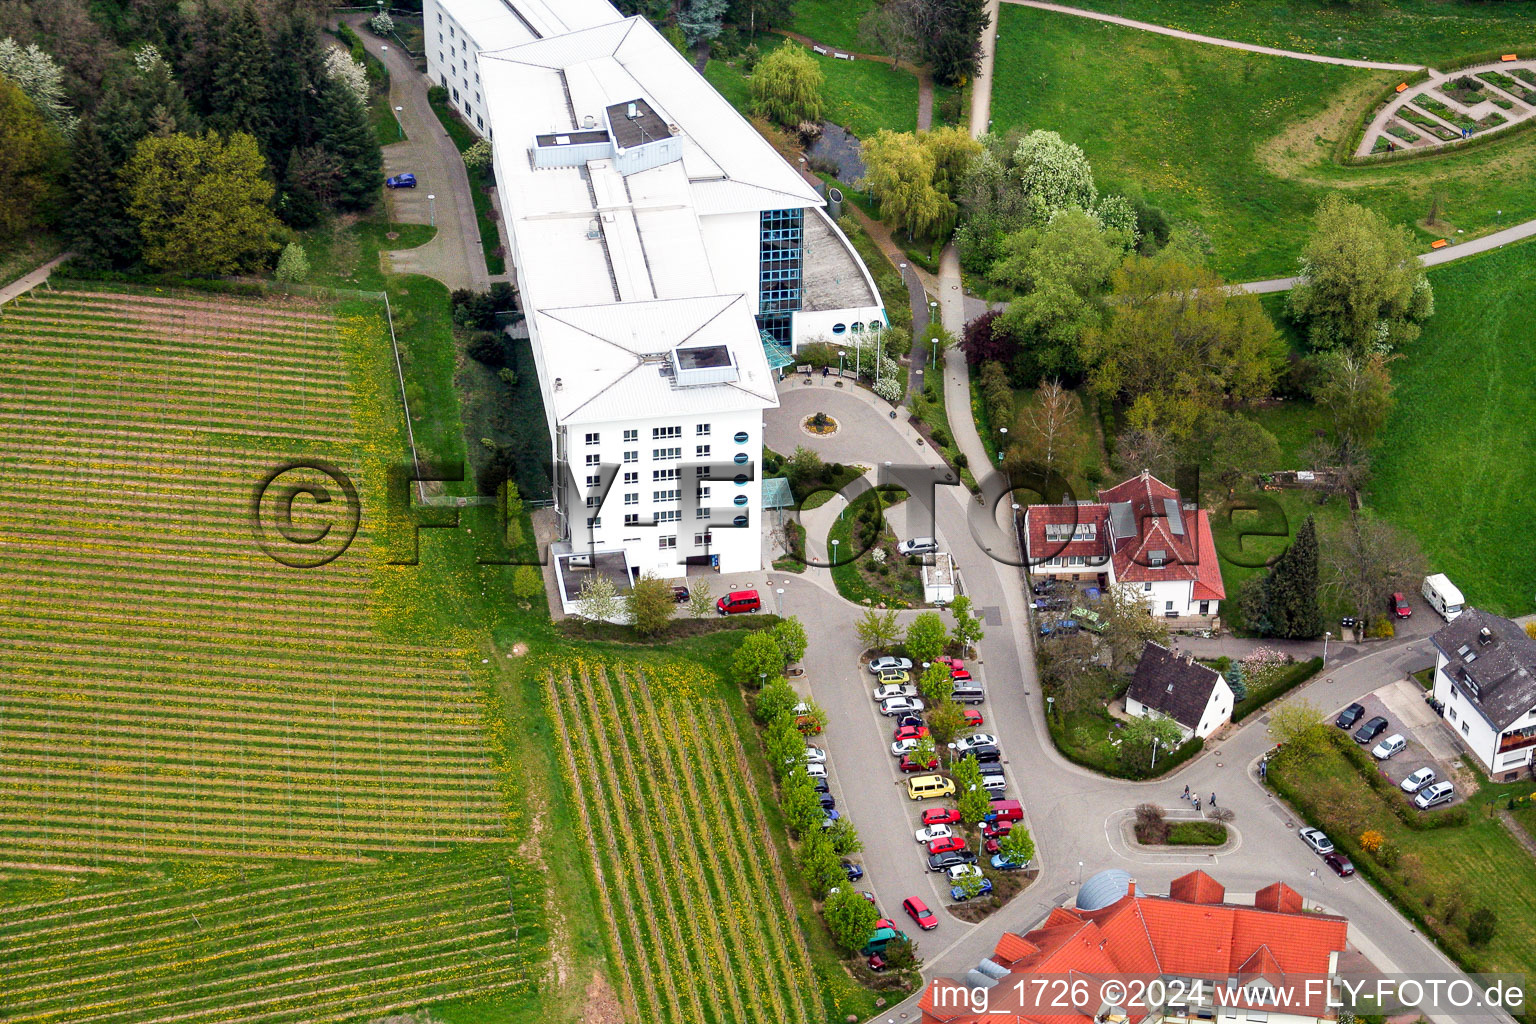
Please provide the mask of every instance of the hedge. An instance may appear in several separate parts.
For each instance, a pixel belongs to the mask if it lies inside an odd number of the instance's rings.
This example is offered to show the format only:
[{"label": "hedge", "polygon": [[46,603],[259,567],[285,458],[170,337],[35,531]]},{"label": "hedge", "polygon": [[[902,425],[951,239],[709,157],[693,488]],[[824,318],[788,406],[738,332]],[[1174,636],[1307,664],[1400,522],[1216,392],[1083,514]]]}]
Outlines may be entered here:
[{"label": "hedge", "polygon": [[1287,667],[1279,673],[1273,681],[1260,688],[1251,690],[1247,696],[1235,704],[1231,719],[1234,724],[1239,722],[1264,706],[1310,679],[1321,669],[1323,663],[1321,658],[1314,658],[1304,662],[1299,662]]}]

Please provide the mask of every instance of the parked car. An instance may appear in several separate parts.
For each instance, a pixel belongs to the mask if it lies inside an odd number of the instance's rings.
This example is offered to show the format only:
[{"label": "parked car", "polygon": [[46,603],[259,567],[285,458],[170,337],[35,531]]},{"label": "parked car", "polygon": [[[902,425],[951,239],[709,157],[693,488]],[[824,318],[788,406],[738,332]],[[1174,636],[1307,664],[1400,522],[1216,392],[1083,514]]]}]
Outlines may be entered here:
[{"label": "parked car", "polygon": [[[951,884],[951,898],[957,902],[962,902],[969,898],[959,884],[962,879],[982,874],[980,867],[973,863],[950,868],[947,872],[948,878]],[[991,881],[983,877],[982,886],[978,895],[984,895],[992,890]]]},{"label": "parked car", "polygon": [[1381,716],[1377,716],[1370,719],[1353,734],[1356,742],[1362,745],[1370,743],[1386,729],[1388,725],[1387,719]]},{"label": "parked car", "polygon": [[827,759],[827,755],[825,750],[815,745],[807,745],[805,748],[805,755],[804,759],[807,764],[814,764],[825,763]]},{"label": "parked car", "polygon": [[691,592],[687,586],[679,585],[673,585],[672,590],[675,603],[684,603],[690,600]]},{"label": "parked car", "polygon": [[952,852],[966,849],[967,844],[964,838],[957,836],[948,837],[932,840],[928,845],[929,854],[938,854]]},{"label": "parked car", "polygon": [[1072,634],[1077,632],[1079,628],[1078,622],[1070,618],[1052,622],[1042,623],[1039,630],[1041,636],[1056,636]]},{"label": "parked car", "polygon": [[386,187],[391,189],[406,188],[417,188],[417,177],[412,173],[407,172],[387,178],[385,183]]},{"label": "parked car", "polygon": [[902,902],[903,909],[915,922],[923,930],[932,930],[938,927],[938,919],[922,900],[916,897],[909,897]]},{"label": "parked car", "polygon": [[938,544],[936,538],[930,537],[918,537],[899,542],[897,546],[898,555],[904,556],[930,554],[938,551]]},{"label": "parked car", "polygon": [[973,729],[981,728],[985,723],[984,717],[982,713],[972,708],[962,710],[962,714],[965,727]]},{"label": "parked car", "polygon": [[952,825],[961,821],[959,809],[935,807],[926,809],[922,813],[921,818],[923,825]]},{"label": "parked car", "polygon": [[825,778],[827,775],[827,768],[825,762],[818,762],[814,763],[808,762],[803,767],[807,774],[814,778]]},{"label": "parked car", "polygon": [[843,860],[841,864],[846,875],[849,881],[855,881],[860,879],[864,876],[864,871],[861,865],[856,862],[848,860]]},{"label": "parked car", "polygon": [[928,869],[932,872],[946,871],[952,867],[973,865],[977,859],[977,855],[972,851],[965,849],[957,849],[942,853],[928,855]]},{"label": "parked car", "polygon": [[910,800],[951,797],[956,793],[956,787],[953,780],[937,774],[910,777],[907,783],[907,793]]},{"label": "parked car", "polygon": [[955,741],[954,746],[955,750],[962,755],[974,748],[985,746],[994,746],[998,743],[996,737],[988,734],[976,733],[961,738]]},{"label": "parked car", "polygon": [[996,774],[990,774],[985,771],[990,766],[982,765],[983,772],[981,783],[983,788],[996,797],[1006,789],[1007,785],[1006,776],[1000,773]]},{"label": "parked car", "polygon": [[822,830],[826,830],[832,828],[835,822],[840,819],[840,813],[834,809],[828,810],[824,808],[824,816],[821,823]]},{"label": "parked car", "polygon": [[1335,720],[1335,725],[1339,728],[1347,730],[1353,727],[1364,715],[1363,705],[1356,703],[1352,703],[1341,712]]},{"label": "parked car", "polygon": [[955,833],[949,824],[937,822],[930,825],[926,825],[915,832],[916,841],[921,844],[926,844],[937,839],[953,837]]},{"label": "parked car", "polygon": [[896,724],[896,728],[917,727],[926,728],[926,723],[920,714],[911,714],[900,717]]},{"label": "parked car", "polygon": [[986,784],[989,779],[1004,775],[1004,767],[999,761],[979,761],[978,768],[982,775],[983,784]]},{"label": "parked car", "polygon": [[911,677],[908,670],[896,668],[887,668],[879,671],[876,675],[877,681],[882,684],[906,684],[911,682]]},{"label": "parked car", "polygon": [[918,719],[916,724],[902,724],[897,727],[893,737],[895,741],[923,738],[929,735],[927,726]]},{"label": "parked car", "polygon": [[896,697],[917,697],[919,692],[918,687],[909,683],[884,683],[873,687],[873,700],[882,701]]},{"label": "parked car", "polygon": [[814,791],[819,794],[826,794],[830,792],[829,782],[825,776],[817,777],[812,777]]},{"label": "parked car", "polygon": [[1032,603],[1036,611],[1058,611],[1067,609],[1070,603],[1067,598],[1055,596],[1037,597]]},{"label": "parked car", "polygon": [[940,656],[935,662],[944,665],[950,670],[952,678],[957,681],[967,681],[972,679],[972,675],[962,660],[946,656]]},{"label": "parked car", "polygon": [[1407,739],[1401,734],[1393,734],[1382,741],[1373,748],[1371,752],[1374,758],[1378,760],[1387,760],[1399,753],[1407,747]]},{"label": "parked car", "polygon": [[1355,869],[1351,861],[1345,856],[1336,852],[1327,854],[1323,858],[1324,863],[1338,875],[1342,878],[1351,876],[1355,873]]},{"label": "parked car", "polygon": [[892,756],[899,758],[903,758],[918,746],[918,738],[906,738],[908,739],[898,740],[892,743],[891,750]]},{"label": "parked car", "polygon": [[828,792],[818,792],[818,799],[824,811],[830,811],[835,809],[836,803],[835,798]]},{"label": "parked car", "polygon": [[1023,817],[1023,810],[1022,805],[1019,801],[994,798],[991,809],[983,820],[990,823],[1013,823],[1021,821]]},{"label": "parked car", "polygon": [[883,670],[892,669],[910,671],[913,666],[913,662],[907,658],[887,655],[873,658],[867,667],[871,674],[877,674]]},{"label": "parked car", "polygon": [[909,755],[903,755],[898,764],[899,771],[903,773],[913,773],[936,770],[939,764],[939,760],[936,756],[932,758],[925,764],[914,761]]},{"label": "parked car", "polygon": [[1405,619],[1411,617],[1412,609],[1404,593],[1395,591],[1391,596],[1390,605],[1392,613],[1399,619]]},{"label": "parked car", "polygon": [[878,954],[870,955],[867,962],[871,972],[881,973],[888,968],[888,962],[885,958]]},{"label": "parked car", "polygon": [[981,835],[988,839],[999,838],[1008,834],[1011,830],[1013,822],[1008,820],[983,820],[979,826]]},{"label": "parked car", "polygon": [[[953,900],[957,902],[963,902],[970,898],[964,889],[957,884],[951,886],[950,892]],[[977,894],[978,896],[985,895],[991,892],[993,888],[991,881],[983,877],[980,890]]]},{"label": "parked car", "polygon": [[1417,770],[1402,780],[1400,787],[1405,793],[1414,794],[1437,779],[1437,773],[1433,768],[1425,766]]},{"label": "parked car", "polygon": [[917,713],[921,713],[924,709],[923,701],[919,698],[913,697],[897,697],[882,701],[880,705],[880,713],[887,717]]},{"label": "parked car", "polygon": [[1447,781],[1441,781],[1432,784],[1425,788],[1414,797],[1414,804],[1423,811],[1440,804],[1450,802],[1455,796],[1453,783]]},{"label": "parked car", "polygon": [[1298,835],[1313,851],[1320,855],[1326,855],[1334,852],[1334,845],[1322,831],[1315,828],[1306,827],[1299,830]]},{"label": "parked car", "polygon": [[998,747],[988,744],[982,744],[970,747],[968,754],[975,757],[980,765],[999,763],[1001,755]]},{"label": "parked car", "polygon": [[743,590],[727,594],[716,601],[717,614],[724,616],[728,615],[761,611],[761,601],[759,593],[755,590]]},{"label": "parked car", "polygon": [[1000,853],[995,853],[990,860],[990,864],[994,869],[1007,871],[1012,870],[1020,870],[1028,867],[1028,863],[1022,863],[1011,859]]}]

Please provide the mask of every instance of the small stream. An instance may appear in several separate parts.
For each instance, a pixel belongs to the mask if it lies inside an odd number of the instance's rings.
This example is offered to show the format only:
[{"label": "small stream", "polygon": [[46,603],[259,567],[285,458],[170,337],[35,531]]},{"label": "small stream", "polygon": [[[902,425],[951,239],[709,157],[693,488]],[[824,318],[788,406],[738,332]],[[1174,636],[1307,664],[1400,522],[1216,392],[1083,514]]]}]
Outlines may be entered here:
[{"label": "small stream", "polygon": [[806,155],[838,165],[835,176],[839,181],[850,184],[865,176],[865,167],[861,158],[861,144],[858,138],[840,126],[829,122],[822,122],[822,134],[806,151]]}]

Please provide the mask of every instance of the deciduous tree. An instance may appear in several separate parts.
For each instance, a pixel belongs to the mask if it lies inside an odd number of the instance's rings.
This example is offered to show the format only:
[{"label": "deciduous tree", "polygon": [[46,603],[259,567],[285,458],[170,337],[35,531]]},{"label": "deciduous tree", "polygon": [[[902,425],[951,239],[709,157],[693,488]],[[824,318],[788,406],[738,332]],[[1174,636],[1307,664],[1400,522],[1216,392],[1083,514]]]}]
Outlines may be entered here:
[{"label": "deciduous tree", "polygon": [[755,696],[752,702],[754,713],[758,720],[765,723],[774,721],[781,715],[790,712],[802,700],[785,677],[779,676],[769,680]]},{"label": "deciduous tree", "polygon": [[13,38],[0,39],[0,76],[14,84],[24,93],[38,112],[61,137],[72,134],[78,122],[67,102],[63,79],[63,69],[51,56],[34,44],[23,47]]},{"label": "deciduous tree", "polygon": [[856,623],[855,628],[860,642],[868,649],[879,652],[888,650],[896,644],[902,635],[896,612],[892,610],[879,611],[874,609],[867,609]]},{"label": "deciduous tree", "polygon": [[836,854],[840,857],[846,857],[858,852],[862,849],[862,842],[859,837],[857,829],[848,818],[840,818],[828,829],[824,830],[829,839]]},{"label": "deciduous tree", "polygon": [[1015,173],[1022,184],[1025,207],[1034,220],[1043,224],[1059,211],[1073,207],[1087,212],[1095,208],[1098,195],[1091,166],[1081,148],[1064,140],[1054,131],[1036,130],[1029,133],[1018,145],[1012,157]]},{"label": "deciduous tree", "polygon": [[955,598],[949,607],[956,623],[950,636],[963,652],[973,647],[985,637],[985,627],[981,620],[973,614],[971,598],[961,594]]},{"label": "deciduous tree", "polygon": [[808,642],[805,630],[798,617],[790,616],[782,619],[770,629],[775,641],[779,644],[785,664],[792,664],[801,661],[805,654]]},{"label": "deciduous tree", "polygon": [[1288,293],[1287,311],[1304,329],[1313,349],[1349,348],[1358,353],[1399,348],[1419,335],[1418,324],[1433,314],[1433,293],[1422,265],[1418,262],[1414,240],[1407,228],[1392,223],[1379,213],[1332,193],[1322,201],[1315,218],[1313,232],[1302,252],[1300,268],[1302,282]]},{"label": "deciduous tree", "polygon": [[802,876],[806,879],[813,896],[818,899],[825,898],[830,890],[837,887],[846,880],[831,840],[824,830],[815,829],[803,836],[797,860]]},{"label": "deciduous tree", "polygon": [[1036,852],[1036,846],[1028,830],[1020,824],[1015,824],[1008,833],[999,840],[999,851],[1007,860],[1027,867],[1032,861]]},{"label": "deciduous tree", "polygon": [[920,674],[919,689],[927,707],[936,707],[950,700],[954,685],[953,675],[948,665],[936,662]]},{"label": "deciduous tree", "polygon": [[513,594],[525,608],[544,596],[544,585],[542,576],[536,567],[529,565],[523,565],[514,570],[512,582]]},{"label": "deciduous tree", "polygon": [[806,837],[820,829],[820,824],[825,816],[812,780],[803,770],[792,770],[781,780],[782,807],[786,823],[797,837]]},{"label": "deciduous tree", "polygon": [[1120,761],[1128,768],[1145,771],[1155,769],[1155,756],[1170,752],[1182,742],[1184,736],[1177,722],[1160,714],[1155,713],[1149,716],[1132,719],[1121,734]]},{"label": "deciduous tree", "polygon": [[1198,446],[1202,459],[1214,480],[1226,488],[1229,500],[1237,485],[1245,479],[1265,470],[1277,468],[1281,456],[1278,443],[1273,435],[1256,421],[1239,413],[1222,411],[1208,414],[1200,431]]},{"label": "deciduous tree", "polygon": [[948,638],[948,632],[939,614],[935,612],[924,612],[916,616],[906,629],[904,642],[907,652],[918,665],[934,662],[944,651]]},{"label": "deciduous tree", "polygon": [[690,614],[696,618],[707,617],[715,612],[715,605],[710,586],[706,578],[698,577],[691,581],[688,605]]},{"label": "deciduous tree", "polygon": [[309,274],[309,263],[303,246],[296,242],[290,242],[282,249],[275,272],[275,279],[280,282],[301,283]]},{"label": "deciduous tree", "polygon": [[618,616],[621,608],[621,603],[613,582],[604,575],[594,575],[583,582],[578,590],[577,603],[578,613],[589,623],[612,620]]},{"label": "deciduous tree", "polygon": [[[17,236],[38,223],[53,190],[52,178],[63,155],[61,141],[20,88],[8,81],[0,80],[0,176],[6,184],[0,191],[0,238]],[[110,189],[105,182],[92,181]],[[83,218],[86,213],[77,210],[77,215]]]},{"label": "deciduous tree", "polygon": [[1377,351],[1361,353],[1346,348],[1323,353],[1316,358],[1316,372],[1311,391],[1314,401],[1330,412],[1339,441],[1360,450],[1368,450],[1391,410],[1393,401],[1393,384],[1387,366],[1389,357]]},{"label": "deciduous tree", "polygon": [[1321,711],[1308,700],[1292,699],[1284,702],[1270,713],[1269,731],[1279,743],[1283,744],[1289,756],[1305,756],[1306,752],[1314,751],[1328,739],[1328,725]]},{"label": "deciduous tree", "polygon": [[959,889],[966,899],[974,898],[980,895],[985,887],[985,876],[978,870],[964,872],[953,880],[953,887]]},{"label": "deciduous tree", "polygon": [[1416,541],[1412,536],[1363,511],[1354,511],[1344,522],[1327,526],[1319,538],[1321,575],[1324,588],[1347,598],[1367,629],[1384,615],[1391,592],[1411,590],[1426,571],[1426,562]]},{"label": "deciduous tree", "polygon": [[772,719],[765,730],[764,742],[769,762],[778,778],[782,779],[788,771],[805,762],[804,755],[806,739],[796,726],[794,715],[786,710]]},{"label": "deciduous tree", "polygon": [[1104,628],[1101,636],[1111,655],[1111,668],[1117,672],[1126,671],[1134,664],[1149,641],[1166,645],[1168,637],[1167,626],[1162,620],[1150,614],[1138,591],[1126,585],[1116,585],[1105,589],[1102,597],[1095,609],[1104,621]]},{"label": "deciduous tree", "polygon": [[675,610],[675,600],[669,583],[648,572],[637,579],[625,597],[625,604],[635,630],[638,635],[645,638],[657,637],[667,627]]},{"label": "deciduous tree", "polygon": [[955,701],[945,701],[929,709],[925,714],[930,734],[938,745],[946,745],[954,741],[965,727],[964,711]]},{"label": "deciduous tree", "polygon": [[822,90],[824,81],[823,73],[807,49],[792,42],[787,42],[762,58],[751,76],[751,92],[756,113],[784,126],[793,127],[804,121],[820,122],[823,110]]},{"label": "deciduous tree", "polygon": [[926,237],[938,234],[952,222],[956,212],[956,206],[937,184],[937,168],[934,154],[916,134],[883,129],[861,145],[861,157],[867,170],[859,185],[869,191],[879,203],[881,217],[887,223],[904,230],[908,237]]},{"label": "deciduous tree", "polygon": [[847,885],[829,897],[823,907],[823,914],[829,929],[839,946],[850,953],[862,949],[874,932],[876,922],[879,918],[879,911],[863,897],[859,891]]},{"label": "deciduous tree", "polygon": [[982,784],[982,776],[975,754],[968,754],[950,767],[956,785],[958,809],[964,822],[968,825],[977,825],[991,810],[991,794]]},{"label": "deciduous tree", "polygon": [[1123,263],[1113,276],[1113,296],[1104,326],[1088,331],[1082,339],[1086,362],[1091,366],[1090,385],[1101,397],[1130,406],[1128,424],[1137,429],[1155,428],[1178,440],[1189,438],[1206,412],[1263,399],[1270,394],[1282,360],[1282,342],[1255,295],[1235,292],[1210,271],[1172,259],[1135,257]]},{"label": "deciduous tree", "polygon": [[1023,444],[1017,447],[1018,457],[1011,450],[1005,462],[1006,468],[1010,460],[1022,461],[1026,454],[1049,472],[1070,467],[1077,437],[1075,425],[1079,407],[1076,395],[1061,386],[1059,380],[1052,379],[1040,387],[1032,404],[1023,415]]},{"label": "deciduous tree", "polygon": [[753,687],[761,686],[769,679],[782,675],[785,665],[782,648],[768,630],[757,630],[745,637],[733,657],[732,667],[738,682]]}]

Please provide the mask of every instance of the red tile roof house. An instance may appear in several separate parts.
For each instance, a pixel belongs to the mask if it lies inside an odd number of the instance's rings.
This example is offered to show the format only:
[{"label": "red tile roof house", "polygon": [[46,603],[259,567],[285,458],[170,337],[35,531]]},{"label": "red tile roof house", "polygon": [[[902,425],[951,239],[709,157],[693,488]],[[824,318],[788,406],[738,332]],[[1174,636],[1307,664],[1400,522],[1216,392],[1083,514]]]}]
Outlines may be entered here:
[{"label": "red tile roof house", "polygon": [[[1172,881],[1168,897],[1141,895],[1130,879],[1124,895],[1097,910],[1055,908],[1040,926],[1024,935],[1004,933],[991,956],[962,982],[942,978],[932,981],[919,1002],[922,1024],[1156,1024],[1163,1021],[1267,1020],[1268,1024],[1335,1021],[1337,1008],[1329,1006],[1330,980],[1338,973],[1338,954],[1345,949],[1348,921],[1338,916],[1304,912],[1301,895],[1278,881],[1256,893],[1253,905],[1226,903],[1224,886],[1198,869]],[[1207,978],[1199,1000],[1161,1010],[1099,1002],[1101,983],[1109,978],[1146,982],[1158,977],[1170,986]],[[1091,997],[1070,1006],[1056,1005],[1057,979],[1083,979]]]},{"label": "red tile roof house", "polygon": [[1179,492],[1146,472],[1099,493],[1097,502],[1029,506],[1025,513],[1026,555],[1033,575],[1096,583],[1104,587],[1118,585],[1146,602],[1149,613],[1167,618],[1172,625],[1213,625],[1225,595],[1208,513],[1182,501]]}]

